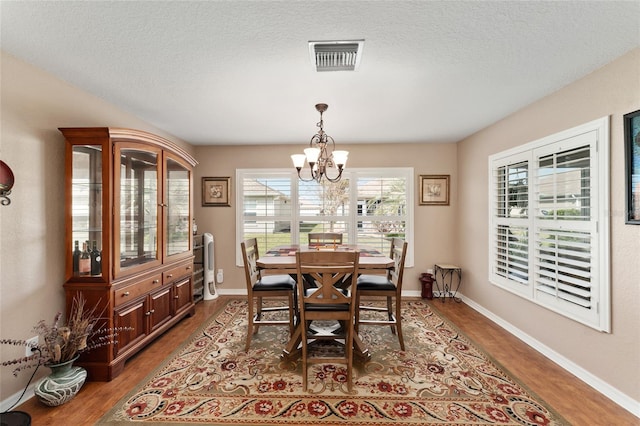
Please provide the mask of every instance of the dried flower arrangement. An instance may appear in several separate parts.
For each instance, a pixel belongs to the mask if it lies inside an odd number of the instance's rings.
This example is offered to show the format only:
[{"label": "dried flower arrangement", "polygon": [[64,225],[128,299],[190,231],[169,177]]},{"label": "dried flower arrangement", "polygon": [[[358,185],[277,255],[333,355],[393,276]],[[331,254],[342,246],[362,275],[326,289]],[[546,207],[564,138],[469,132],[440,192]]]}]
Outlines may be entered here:
[{"label": "dried flower arrangement", "polygon": [[15,376],[22,370],[41,365],[53,365],[71,361],[84,352],[113,343],[117,343],[117,334],[123,331],[130,331],[132,328],[124,327],[113,329],[97,327],[99,321],[103,319],[102,312],[96,313],[97,306],[88,309],[85,297],[81,293],[73,299],[69,316],[65,324],[61,324],[62,313],[58,313],[51,324],[47,324],[44,320],[40,320],[33,330],[39,337],[38,344],[32,345],[24,340],[0,339],[0,344],[31,347],[34,354],[28,357],[24,357],[2,362],[1,366],[17,365],[13,372]]}]

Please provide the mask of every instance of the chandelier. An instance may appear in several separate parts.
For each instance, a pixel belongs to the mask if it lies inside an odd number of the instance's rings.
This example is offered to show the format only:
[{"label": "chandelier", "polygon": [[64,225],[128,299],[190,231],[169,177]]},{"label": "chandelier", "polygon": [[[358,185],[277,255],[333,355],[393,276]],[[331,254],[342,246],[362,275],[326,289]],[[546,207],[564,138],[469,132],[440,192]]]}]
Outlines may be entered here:
[{"label": "chandelier", "polygon": [[[315,180],[319,182],[324,178],[331,182],[337,182],[341,179],[343,170],[347,161],[348,151],[335,150],[335,143],[332,137],[326,134],[323,129],[323,114],[328,108],[328,104],[316,104],[315,107],[320,114],[320,120],[317,124],[320,130],[310,139],[309,148],[304,149],[304,154],[295,154],[290,156],[296,169],[300,180],[307,182]],[[310,178],[303,178],[301,172],[306,160],[309,166],[310,174]],[[338,171],[336,176],[332,178],[327,173],[328,169],[336,167]]]}]

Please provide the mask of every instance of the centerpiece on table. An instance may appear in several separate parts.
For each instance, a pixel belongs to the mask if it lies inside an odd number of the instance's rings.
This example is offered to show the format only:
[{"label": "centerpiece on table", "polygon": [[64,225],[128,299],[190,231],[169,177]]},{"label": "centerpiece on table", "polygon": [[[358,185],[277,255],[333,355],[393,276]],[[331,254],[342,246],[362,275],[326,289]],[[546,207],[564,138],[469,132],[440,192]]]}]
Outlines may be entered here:
[{"label": "centerpiece on table", "polygon": [[73,301],[66,323],[62,323],[62,313],[58,313],[50,324],[41,319],[33,330],[39,336],[38,343],[33,344],[24,340],[0,339],[0,344],[31,347],[33,355],[2,362],[3,366],[15,365],[13,372],[15,377],[22,370],[43,365],[51,369],[51,374],[40,380],[33,391],[41,402],[49,406],[58,406],[72,399],[80,389],[86,380],[87,374],[86,369],[72,365],[82,353],[112,343],[117,343],[116,338],[119,332],[131,330],[128,328],[110,329],[102,327],[99,323],[102,319],[102,313],[96,313],[97,306],[90,308],[86,306],[86,298],[80,293]]}]

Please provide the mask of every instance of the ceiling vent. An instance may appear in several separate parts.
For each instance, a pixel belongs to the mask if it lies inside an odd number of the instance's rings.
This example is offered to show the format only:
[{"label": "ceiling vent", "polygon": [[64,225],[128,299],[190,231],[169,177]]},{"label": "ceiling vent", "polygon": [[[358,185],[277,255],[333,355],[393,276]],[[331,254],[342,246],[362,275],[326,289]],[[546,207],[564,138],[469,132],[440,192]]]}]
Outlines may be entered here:
[{"label": "ceiling vent", "polygon": [[351,40],[347,41],[309,41],[309,50],[312,62],[316,71],[320,72],[329,71],[354,71],[358,69],[361,59],[364,40]]}]

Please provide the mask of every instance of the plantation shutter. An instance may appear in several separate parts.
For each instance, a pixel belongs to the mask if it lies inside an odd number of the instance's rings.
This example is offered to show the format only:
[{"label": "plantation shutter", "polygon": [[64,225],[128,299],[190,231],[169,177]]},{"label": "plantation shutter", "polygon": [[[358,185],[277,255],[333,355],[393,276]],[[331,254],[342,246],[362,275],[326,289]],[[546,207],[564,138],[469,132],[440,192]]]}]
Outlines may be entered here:
[{"label": "plantation shutter", "polygon": [[597,295],[593,295],[594,271],[594,254],[598,253],[597,222],[592,214],[592,206],[596,201],[592,200],[592,158],[596,153],[596,138],[595,131],[564,141],[560,151],[543,148],[535,151],[537,170],[535,184],[537,225],[535,235],[535,285],[536,297],[548,304],[558,306],[581,318],[588,319],[597,314]]},{"label": "plantation shutter", "polygon": [[610,331],[609,238],[609,137],[608,116],[489,157],[490,176],[489,189],[490,238],[489,261],[489,279],[491,283],[565,316],[602,331]]},{"label": "plantation shutter", "polygon": [[359,244],[381,247],[382,253],[389,253],[391,238],[396,237],[405,238],[406,234],[407,216],[407,177],[394,175],[357,173],[357,208],[356,225]]},{"label": "plantation shutter", "polygon": [[254,173],[245,173],[239,178],[238,197],[241,203],[240,215],[241,225],[241,240],[257,237],[259,250],[262,254],[267,248],[290,243],[290,238],[292,226],[292,177],[290,173],[258,172]]},{"label": "plantation shutter", "polygon": [[529,214],[529,161],[526,156],[518,155],[503,159],[497,166],[493,167],[493,183],[492,224],[493,228],[492,255],[492,268],[494,279],[511,290],[521,293],[530,293],[529,276],[529,231],[530,227]]},{"label": "plantation shutter", "polygon": [[310,182],[298,181],[299,202],[297,206],[299,213],[299,244],[308,244],[308,232],[335,232],[343,234],[343,244],[349,244],[350,229],[349,225],[350,205],[350,184],[349,173],[344,173],[342,179],[335,183],[324,180],[320,183],[314,181]]},{"label": "plantation shutter", "polygon": [[413,267],[412,227],[413,223],[413,185],[414,173],[412,168],[378,168],[374,169],[349,169],[344,172],[339,182],[305,182],[299,179],[295,171],[280,169],[236,169],[237,190],[236,265],[243,266],[239,242],[248,238],[257,237],[260,252],[278,246],[294,244],[308,244],[308,232],[340,232],[343,236],[343,243],[368,247],[387,254],[390,249],[390,237],[399,236],[410,242],[404,266]]}]

